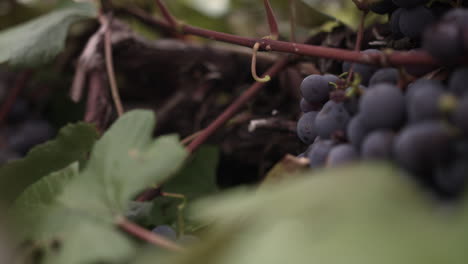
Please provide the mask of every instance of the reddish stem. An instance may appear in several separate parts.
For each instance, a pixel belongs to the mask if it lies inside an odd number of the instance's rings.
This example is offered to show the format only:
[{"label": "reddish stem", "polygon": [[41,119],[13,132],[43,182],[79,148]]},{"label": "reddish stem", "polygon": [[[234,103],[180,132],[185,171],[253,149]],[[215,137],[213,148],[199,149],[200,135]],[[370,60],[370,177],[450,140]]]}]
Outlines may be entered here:
[{"label": "reddish stem", "polygon": [[[216,119],[206,128],[202,130],[198,137],[197,137],[187,146],[187,150],[192,153],[201,145],[215,132],[223,125],[248,101],[252,98],[264,87],[266,83],[256,82],[251,86],[226,109],[220,116]],[[270,67],[265,74],[273,77],[277,75],[288,63],[288,58],[282,58]]]},{"label": "reddish stem", "polygon": [[[395,51],[390,54],[363,54],[359,52],[342,49],[288,42],[280,41],[269,39],[263,39],[244,37],[234,35],[200,28],[188,25],[181,25],[180,32],[229,43],[252,48],[256,42],[260,43],[259,50],[275,51],[301,55],[355,62],[365,64],[374,64],[383,65],[387,64],[394,65],[437,65],[437,63],[427,52],[421,51],[403,52]],[[141,21],[153,26],[166,30],[171,30],[171,26],[166,22],[152,17],[143,11],[134,8],[132,9],[125,9],[126,12],[140,19]]]},{"label": "reddish stem", "polygon": [[174,16],[172,16],[172,15],[168,9],[162,1],[163,0],[156,0],[156,3],[162,14],[165,19],[172,28],[174,30],[177,32],[178,30],[178,23]]},{"label": "reddish stem", "polygon": [[165,238],[143,228],[131,222],[125,218],[121,218],[117,220],[117,224],[121,229],[130,234],[136,237],[148,242],[152,244],[171,251],[175,251],[180,252],[184,250],[183,248],[171,241],[166,239]]},{"label": "reddish stem", "polygon": [[[368,12],[367,10],[363,11],[362,10],[362,14],[359,27],[357,34],[357,38],[356,40],[354,52],[360,52],[362,45],[365,28],[365,20],[367,16]],[[351,81],[353,77],[354,71],[354,64],[350,68],[347,81],[348,85]]]},{"label": "reddish stem", "polygon": [[267,16],[267,19],[269,24],[270,32],[272,39],[278,39],[279,35],[279,32],[277,20],[274,14],[274,12],[269,1],[270,0],[263,0]]},{"label": "reddish stem", "polygon": [[14,86],[10,91],[8,95],[0,109],[0,126],[3,125],[14,104],[16,101],[21,91],[26,87],[27,83],[33,73],[30,71],[25,71],[20,74],[17,78]]}]

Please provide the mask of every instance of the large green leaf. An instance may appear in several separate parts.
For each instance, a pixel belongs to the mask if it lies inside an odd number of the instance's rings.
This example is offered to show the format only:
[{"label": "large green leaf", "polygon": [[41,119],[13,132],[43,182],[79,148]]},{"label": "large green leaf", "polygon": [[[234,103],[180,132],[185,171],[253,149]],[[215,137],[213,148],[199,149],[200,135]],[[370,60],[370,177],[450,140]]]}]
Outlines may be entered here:
[{"label": "large green leaf", "polygon": [[[155,122],[153,113],[148,111],[132,111],[119,118],[116,122],[95,145],[84,171],[78,172],[76,164],[44,178],[24,191],[15,204],[14,211],[22,231],[22,237],[35,241],[46,250],[45,263],[120,263],[128,261],[135,253],[135,244],[121,233],[115,225],[118,218],[123,213],[132,197],[151,183],[160,183],[179,170],[185,160],[187,153],[174,136],[161,137],[155,140],[151,138]],[[51,240],[58,240],[60,247],[54,250],[47,248]]]},{"label": "large green leaf", "polygon": [[154,129],[155,120],[152,112],[136,110],[128,113],[121,117],[95,145],[87,166],[82,173],[69,184],[59,200],[67,207],[80,210],[107,218],[110,216],[122,214],[125,210],[130,200],[146,186],[164,181],[179,170],[187,157],[187,153],[178,140],[177,136],[163,136],[153,141],[151,137]]},{"label": "large green leaf", "polygon": [[216,197],[201,203],[194,212],[203,220],[217,219],[217,224],[211,236],[205,237],[205,242],[184,254],[170,259],[167,263],[176,264],[193,263],[193,260],[203,258],[203,263],[256,264],[291,263],[354,264],[388,263],[413,264],[442,263],[464,264],[468,258],[466,247],[468,240],[468,205],[466,201],[454,207],[441,204],[422,191],[413,183],[394,168],[381,165],[362,165],[306,175],[293,181],[263,188],[257,191],[238,191],[231,194]]},{"label": "large green leaf", "polygon": [[38,146],[31,150],[24,159],[11,162],[0,168],[0,196],[4,201],[11,202],[29,185],[52,172],[61,169],[73,162],[84,158],[91,149],[98,136],[96,129],[91,125],[83,123],[68,125],[60,130],[56,139]]},{"label": "large green leaf", "polygon": [[69,26],[74,23],[80,20],[97,16],[94,5],[87,3],[74,3],[55,11],[9,29],[0,32],[0,63],[9,62],[13,65],[21,65],[34,66],[47,62],[58,54],[63,49]]}]

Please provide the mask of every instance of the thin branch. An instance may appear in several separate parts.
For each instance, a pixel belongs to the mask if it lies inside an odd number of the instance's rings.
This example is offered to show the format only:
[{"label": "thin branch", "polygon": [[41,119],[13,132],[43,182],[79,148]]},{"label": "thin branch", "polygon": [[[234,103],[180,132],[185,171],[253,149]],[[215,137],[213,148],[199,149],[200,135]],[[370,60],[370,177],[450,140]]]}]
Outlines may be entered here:
[{"label": "thin branch", "polygon": [[[360,22],[357,34],[357,37],[354,50],[356,52],[360,52],[362,45],[365,28],[365,20],[367,16],[368,12],[367,10],[363,10],[362,13]],[[354,64],[352,64],[350,69],[349,72],[347,82],[349,85],[350,84],[354,74]]]},{"label": "thin branch", "polygon": [[[201,145],[215,132],[229,120],[235,113],[239,111],[242,106],[252,98],[264,87],[266,83],[256,82],[251,86],[239,97],[216,119],[212,122],[209,126],[202,130],[198,137],[193,140],[187,147],[187,150],[192,153]],[[266,74],[272,77],[276,76],[288,63],[288,58],[285,57],[279,60],[269,68]]]},{"label": "thin branch", "polygon": [[270,34],[272,39],[277,40],[279,36],[279,32],[277,20],[275,16],[274,12],[269,1],[270,0],[264,0],[264,5],[267,16],[267,18],[270,30]]},{"label": "thin branch", "polygon": [[193,134],[188,136],[181,141],[182,146],[183,145],[186,145],[190,143],[192,141],[202,133],[202,131],[198,131],[194,133]]},{"label": "thin branch", "polygon": [[182,252],[184,249],[175,243],[163,237],[145,229],[122,217],[117,220],[117,224],[121,229],[130,234],[136,237],[148,242],[152,244],[171,251]]},{"label": "thin branch", "polygon": [[16,79],[15,83],[13,87],[10,91],[4,102],[0,108],[0,125],[1,127],[4,123],[13,106],[22,90],[26,87],[27,83],[30,78],[32,74],[32,72],[28,70],[27,71],[20,73],[18,77]]},{"label": "thin branch", "polygon": [[156,0],[156,3],[166,21],[167,21],[174,31],[175,30],[177,33],[178,29],[178,23],[174,16],[173,17],[169,10],[162,1],[163,0]]},{"label": "thin branch", "polygon": [[[248,47],[253,47],[257,41],[260,43],[259,50],[274,51],[300,55],[309,56],[354,62],[365,64],[370,64],[381,65],[385,63],[396,66],[401,65],[437,65],[437,61],[426,52],[422,51],[403,52],[395,51],[389,54],[363,54],[359,52],[342,49],[311,45],[280,41],[265,38],[261,39],[244,37],[234,35],[200,28],[184,24],[180,26],[180,32],[238,45]],[[120,10],[132,15],[147,24],[165,30],[171,30],[171,26],[166,22],[148,15],[144,11],[133,8],[131,9],[122,9]],[[462,61],[467,61],[467,58],[462,58]]]},{"label": "thin branch", "polygon": [[290,41],[292,42],[296,42],[296,5],[295,0],[289,0],[290,22]]},{"label": "thin branch", "polygon": [[111,36],[111,25],[112,17],[101,16],[100,20],[103,25],[105,25],[104,43],[105,55],[105,62],[109,80],[110,84],[111,92],[112,96],[118,115],[118,116],[122,116],[124,112],[123,106],[120,97],[116,79],[115,74],[113,63],[112,49]]}]

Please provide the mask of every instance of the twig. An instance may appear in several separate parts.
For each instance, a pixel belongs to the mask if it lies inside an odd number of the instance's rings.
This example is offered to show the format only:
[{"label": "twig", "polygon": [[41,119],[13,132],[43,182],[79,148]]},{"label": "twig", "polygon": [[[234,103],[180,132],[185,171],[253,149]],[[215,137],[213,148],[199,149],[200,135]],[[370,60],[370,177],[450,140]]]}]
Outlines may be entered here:
[{"label": "twig", "polygon": [[269,0],[264,0],[264,5],[267,16],[267,18],[270,30],[270,35],[272,39],[277,40],[279,36],[278,24]]},{"label": "twig", "polygon": [[[266,83],[256,82],[251,86],[239,97],[216,119],[206,128],[201,131],[200,135],[196,138],[187,146],[187,150],[192,153],[212,135],[218,129],[228,121],[244,104],[252,98],[264,87]],[[271,66],[265,74],[271,76],[276,76],[288,63],[288,58],[284,57]]]},{"label": "twig", "polygon": [[111,108],[109,104],[108,94],[104,84],[104,71],[100,69],[96,69],[90,73],[89,82],[89,89],[87,98],[86,111],[85,115],[84,120],[89,123],[94,123],[99,131],[103,132],[106,128],[107,122],[110,116]]},{"label": "twig", "polygon": [[117,219],[117,224],[121,229],[130,234],[136,237],[148,242],[152,244],[171,251],[182,252],[184,249],[175,243],[166,239],[163,237],[145,229],[131,222],[125,218],[121,217],[121,218]]},{"label": "twig", "polygon": [[0,109],[0,126],[2,126],[7,118],[7,117],[11,110],[17,98],[21,92],[25,87],[32,74],[31,70],[27,70],[19,74],[20,75],[16,78],[15,83],[13,87],[10,91],[7,97],[2,105]]},{"label": "twig", "polygon": [[[266,38],[262,39],[243,37],[234,35],[200,28],[184,24],[180,26],[180,32],[238,45],[248,47],[253,47],[257,41],[260,43],[259,50],[264,50],[282,52],[293,54],[309,56],[361,63],[364,64],[370,64],[381,65],[383,61],[391,65],[437,65],[437,61],[426,52],[422,51],[403,52],[395,51],[390,54],[363,54],[359,52],[342,49],[280,41]],[[131,9],[120,9],[123,11],[139,19],[146,24],[165,30],[171,30],[170,25],[162,20],[155,18],[138,9],[133,8]],[[461,61],[467,61],[467,58],[462,58]]]},{"label": "twig", "polygon": [[[362,13],[360,22],[357,34],[357,37],[354,50],[356,52],[360,52],[362,45],[363,38],[364,34],[365,26],[365,20],[367,16],[368,12],[367,10],[363,10]],[[347,80],[347,84],[350,84],[354,74],[354,62],[351,66],[349,71]]]},{"label": "twig", "polygon": [[111,27],[112,17],[101,16],[100,19],[102,24],[105,25],[104,43],[105,55],[105,62],[108,76],[113,100],[118,114],[118,116],[122,116],[124,112],[123,106],[120,97],[117,85],[113,63],[112,51],[111,34]]},{"label": "twig", "polygon": [[172,16],[172,15],[168,9],[162,1],[163,0],[156,0],[156,3],[162,14],[165,19],[172,28],[173,30],[177,32],[178,30],[178,23],[174,16]]},{"label": "twig", "polygon": [[182,146],[183,145],[187,145],[189,143],[202,133],[204,131],[200,130],[202,131],[198,131],[194,133],[193,134],[188,136],[181,141]]},{"label": "twig", "polygon": [[292,42],[296,42],[296,5],[295,0],[289,0],[290,21],[290,39]]}]

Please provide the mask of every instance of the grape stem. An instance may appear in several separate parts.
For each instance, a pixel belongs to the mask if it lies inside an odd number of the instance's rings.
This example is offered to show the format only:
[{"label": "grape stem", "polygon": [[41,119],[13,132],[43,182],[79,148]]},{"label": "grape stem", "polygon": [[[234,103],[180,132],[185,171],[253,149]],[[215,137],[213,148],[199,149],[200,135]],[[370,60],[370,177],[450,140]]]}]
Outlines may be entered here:
[{"label": "grape stem", "polygon": [[[357,34],[357,38],[356,40],[354,52],[360,52],[362,46],[363,38],[365,27],[365,20],[367,16],[368,12],[367,10],[363,10],[362,13],[360,22]],[[351,83],[353,77],[354,69],[354,63],[353,63],[350,68],[348,74],[347,80],[347,84]]]},{"label": "grape stem", "polygon": [[111,92],[114,103],[119,117],[123,115],[124,111],[119,92],[117,85],[113,63],[112,49],[111,38],[111,30],[112,14],[107,17],[101,14],[100,19],[101,24],[105,27],[104,39],[105,61]]},{"label": "grape stem", "polygon": [[[363,54],[359,52],[343,49],[290,42],[281,41],[265,38],[255,38],[245,37],[214,31],[184,24],[180,26],[180,32],[187,34],[203,37],[219,41],[247,47],[253,47],[258,41],[259,45],[259,51],[273,51],[308,56],[332,59],[368,64],[380,65],[384,62],[390,65],[437,65],[436,60],[430,56],[426,51],[417,51],[407,52],[395,51],[391,53],[377,54]],[[116,10],[130,15],[138,19],[142,22],[158,29],[171,32],[172,28],[168,23],[160,19],[153,17],[142,10],[137,8],[121,8]]]},{"label": "grape stem", "polygon": [[260,82],[267,82],[271,80],[271,77],[268,75],[263,76],[265,77],[259,77],[256,71],[256,65],[257,53],[259,48],[259,44],[258,42],[253,46],[253,50],[251,64],[251,74],[255,81]]},{"label": "grape stem", "polygon": [[274,13],[269,0],[264,0],[264,5],[267,16],[267,18],[270,30],[270,35],[272,39],[277,40],[279,36],[279,33],[277,20]]},{"label": "grape stem", "polygon": [[122,230],[134,236],[150,243],[157,246],[171,251],[180,252],[184,251],[184,249],[175,243],[163,237],[141,227],[123,217],[118,217],[116,223]]}]

